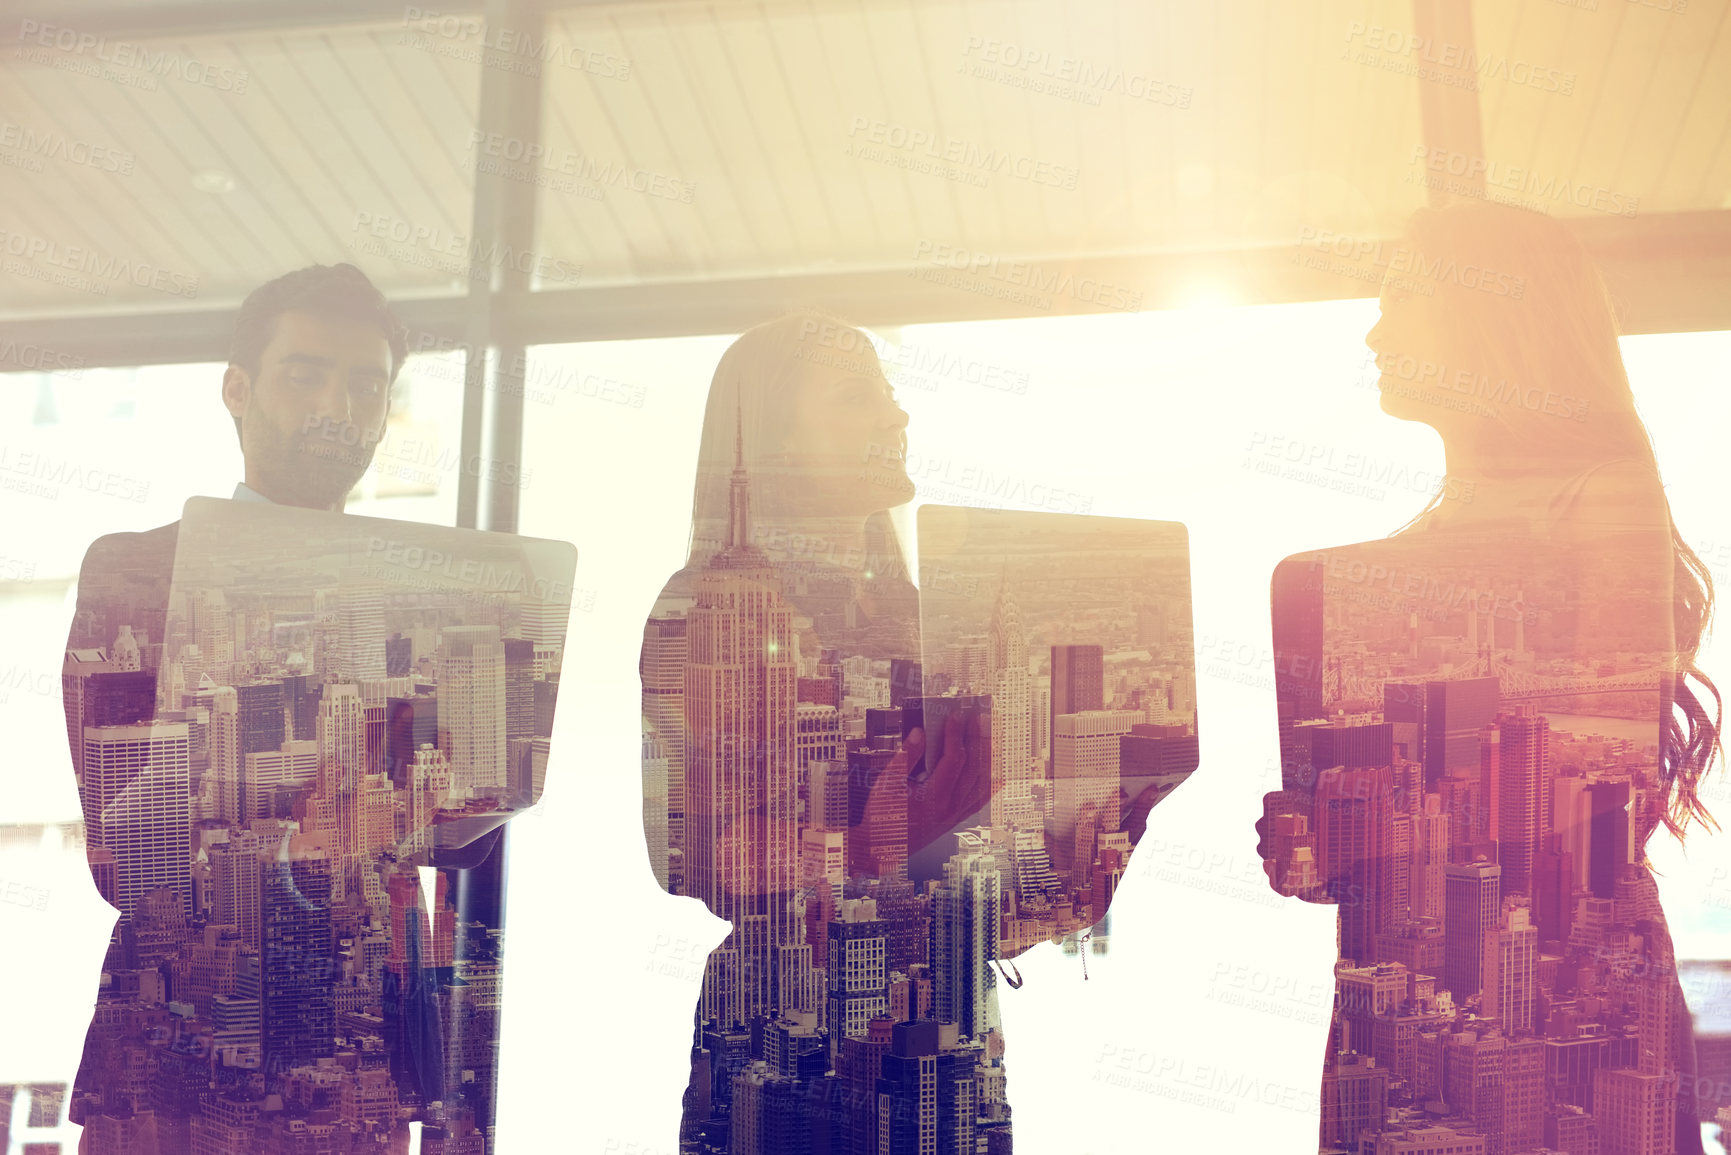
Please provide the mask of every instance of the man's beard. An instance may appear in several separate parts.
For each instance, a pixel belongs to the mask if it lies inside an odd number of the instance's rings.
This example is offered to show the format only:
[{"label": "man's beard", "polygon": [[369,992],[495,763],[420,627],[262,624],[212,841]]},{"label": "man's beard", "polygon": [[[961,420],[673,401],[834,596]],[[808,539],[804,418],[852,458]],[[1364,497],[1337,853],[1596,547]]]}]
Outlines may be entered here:
[{"label": "man's beard", "polygon": [[321,424],[296,432],[284,432],[259,415],[261,428],[265,431],[265,444],[255,446],[252,463],[261,479],[269,482],[276,500],[322,507],[339,507],[370,466],[379,441],[362,436],[354,425],[333,423]]}]

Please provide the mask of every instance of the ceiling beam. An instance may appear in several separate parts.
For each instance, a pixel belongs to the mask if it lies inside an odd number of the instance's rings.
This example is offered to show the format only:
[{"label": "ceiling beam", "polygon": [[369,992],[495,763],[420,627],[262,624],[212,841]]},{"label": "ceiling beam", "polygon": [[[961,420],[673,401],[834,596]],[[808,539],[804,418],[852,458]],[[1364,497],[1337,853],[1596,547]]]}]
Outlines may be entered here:
[{"label": "ceiling beam", "polygon": [[[1482,159],[1484,152],[1481,109],[1474,65],[1477,61],[1471,0],[1411,0],[1415,33],[1423,41],[1424,66],[1414,70],[1420,106],[1422,139],[1429,148],[1444,150],[1448,155]],[[1485,193],[1483,170],[1473,166],[1465,176],[1451,181],[1453,194],[1441,186],[1427,186],[1430,206],[1441,207],[1456,195],[1481,200]]]},{"label": "ceiling beam", "polygon": [[[1097,301],[1078,299],[1089,291],[1038,295],[1046,309],[992,295],[1019,287],[1005,280],[912,263],[899,269],[593,286],[538,292],[502,287],[492,302],[493,341],[519,345],[731,333],[794,308],[819,308],[865,326],[1110,312]],[[1731,329],[1731,209],[1628,217],[1602,216],[1568,222],[1604,272],[1626,334]],[[1357,275],[1312,265],[1323,251],[1291,244],[1223,251],[1030,260],[1043,276],[1068,275],[1077,287],[1086,279],[1136,293],[1139,310],[1172,309],[1194,304],[1201,290],[1235,305],[1279,304],[1376,296],[1370,258],[1352,266]],[[0,321],[0,372],[37,368],[44,354],[73,366],[119,366],[216,361],[226,358],[235,309],[91,314]],[[460,297],[393,302],[412,335],[411,348],[460,349],[470,340],[473,302]],[[926,281],[931,274],[953,274],[961,285]]]},{"label": "ceiling beam", "polygon": [[[22,0],[0,20],[0,49],[17,45],[46,25],[118,39],[183,38],[360,26],[401,26],[418,19],[481,18],[487,0],[423,0],[417,5],[398,0]],[[547,13],[588,8],[638,8],[657,11],[724,6],[761,7],[757,0],[521,0],[520,9]],[[525,18],[522,23],[533,25],[539,20]],[[861,0],[869,5],[887,0]],[[818,0],[838,4],[842,0]]]}]

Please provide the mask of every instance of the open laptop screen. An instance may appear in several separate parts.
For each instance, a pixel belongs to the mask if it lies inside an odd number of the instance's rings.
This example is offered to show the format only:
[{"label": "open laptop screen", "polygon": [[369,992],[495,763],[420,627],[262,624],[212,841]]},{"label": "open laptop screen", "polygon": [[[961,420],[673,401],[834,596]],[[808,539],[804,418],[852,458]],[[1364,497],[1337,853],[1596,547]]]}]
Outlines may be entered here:
[{"label": "open laptop screen", "polygon": [[195,498],[186,503],[179,531],[157,680],[157,721],[188,726],[191,817],[225,825],[295,821],[303,838],[327,833],[333,850],[364,857],[386,851],[411,859],[465,845],[538,799],[543,786],[570,606],[576,550],[565,542],[260,504]]},{"label": "open laptop screen", "polygon": [[971,853],[996,858],[1004,886],[1014,890],[1021,939],[1000,944],[1005,958],[1054,934],[1098,922],[1151,808],[1198,766],[1194,651],[1187,532],[1181,523],[928,505],[918,515],[922,655],[920,692],[903,697],[902,731],[922,730],[924,750],[909,782],[909,877],[944,880],[948,863]]}]

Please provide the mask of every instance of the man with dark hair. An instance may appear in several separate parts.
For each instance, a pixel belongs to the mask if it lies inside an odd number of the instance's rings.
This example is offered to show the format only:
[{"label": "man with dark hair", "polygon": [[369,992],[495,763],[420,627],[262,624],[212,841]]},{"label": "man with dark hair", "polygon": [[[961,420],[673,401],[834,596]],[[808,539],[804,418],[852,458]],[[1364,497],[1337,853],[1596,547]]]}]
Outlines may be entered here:
[{"label": "man with dark hair", "polygon": [[222,400],[234,418],[246,465],[245,480],[233,496],[336,511],[369,465],[389,412],[389,392],[405,357],[405,334],[382,295],[355,265],[310,266],[285,275],[254,290],[241,306],[222,387]]},{"label": "man with dark hair", "polygon": [[[84,1125],[83,1151],[250,1150],[269,1143],[264,1124],[241,1126],[228,1117],[260,1112],[274,1094],[307,1119],[336,1106],[329,1089],[302,1103],[286,1071],[258,1071],[228,1052],[245,1033],[249,982],[240,974],[256,963],[258,944],[213,923],[198,943],[188,925],[185,899],[164,888],[139,897],[117,926],[73,1095],[72,1119]],[[300,268],[254,290],[241,305],[220,392],[243,447],[244,475],[232,498],[337,512],[369,466],[388,419],[392,387],[406,355],[405,332],[376,287],[352,264]],[[161,664],[179,522],[146,532],[107,535],[91,545],[82,566],[63,679],[73,760],[91,839],[90,864],[99,892],[118,909],[115,860],[104,844],[102,821],[112,819],[122,837],[133,837],[124,769],[92,765],[87,726],[141,727],[156,718],[155,679]],[[438,991],[411,969],[395,991],[395,1018],[379,1027],[390,1053],[391,1109],[367,1125],[400,1149],[408,1137],[401,1120],[446,1095]],[[458,851],[437,853],[435,865],[446,868],[476,867],[499,841],[495,831]],[[408,916],[425,925],[412,865],[385,865],[410,892]],[[214,1095],[239,1097],[213,1116],[204,1100]],[[476,1114],[490,1116],[489,1094],[476,1104]],[[256,977],[251,980],[251,1014],[258,1014]],[[103,740],[126,736],[108,729]]]}]

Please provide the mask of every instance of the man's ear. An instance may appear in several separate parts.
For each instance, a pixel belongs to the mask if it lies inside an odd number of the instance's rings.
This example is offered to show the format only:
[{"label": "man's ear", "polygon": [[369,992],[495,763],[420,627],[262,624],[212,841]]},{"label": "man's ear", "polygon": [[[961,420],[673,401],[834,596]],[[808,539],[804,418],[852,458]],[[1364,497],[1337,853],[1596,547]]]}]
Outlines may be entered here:
[{"label": "man's ear", "polygon": [[221,394],[225,407],[236,420],[240,419],[244,413],[251,393],[252,384],[250,374],[240,366],[231,363],[227,366],[222,379]]}]

